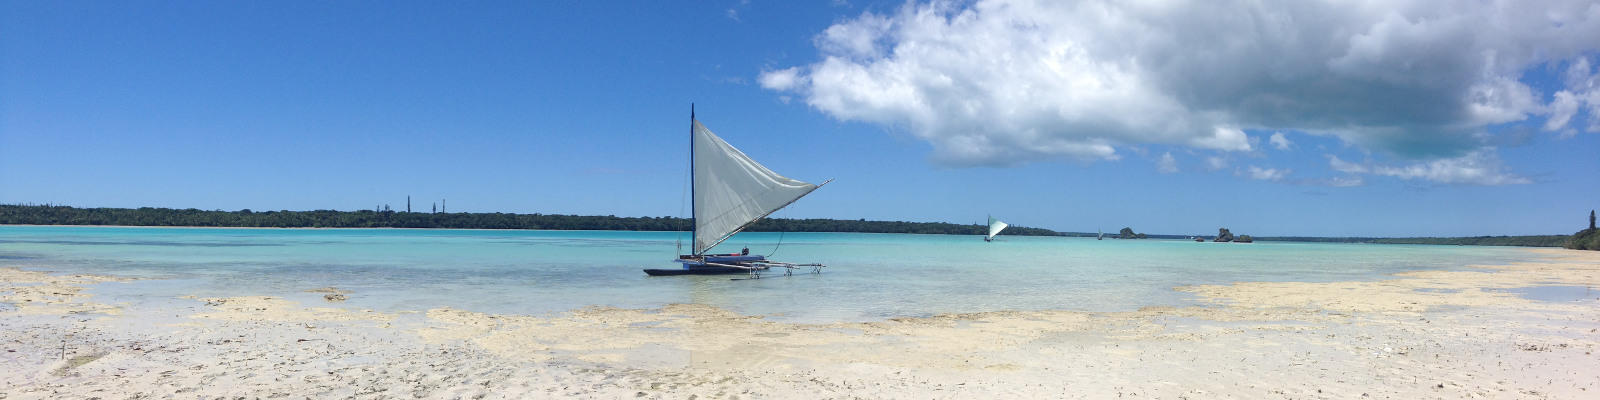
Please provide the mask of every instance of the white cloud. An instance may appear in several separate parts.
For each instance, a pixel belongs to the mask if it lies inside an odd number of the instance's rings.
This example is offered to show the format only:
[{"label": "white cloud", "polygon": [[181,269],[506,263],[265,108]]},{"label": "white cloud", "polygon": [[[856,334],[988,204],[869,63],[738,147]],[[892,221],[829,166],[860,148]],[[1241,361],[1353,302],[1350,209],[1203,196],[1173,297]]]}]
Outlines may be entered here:
[{"label": "white cloud", "polygon": [[799,74],[799,69],[795,67],[784,69],[764,72],[759,75],[758,80],[761,86],[766,89],[784,91],[792,89],[803,83]]},{"label": "white cloud", "polygon": [[1551,104],[1551,116],[1547,119],[1544,129],[1551,131],[1556,131],[1566,127],[1568,123],[1577,112],[1581,104],[1580,100],[1572,92],[1566,91],[1560,91],[1554,95],[1554,98]]},{"label": "white cloud", "polygon": [[844,56],[856,58],[868,59],[881,56],[890,29],[893,25],[890,18],[869,13],[865,13],[856,19],[831,26],[815,38],[814,42],[816,46],[827,54],[835,56]]},{"label": "white cloud", "polygon": [[1279,181],[1286,177],[1292,170],[1286,169],[1262,168],[1253,165],[1248,167],[1248,173],[1251,179],[1273,181]]},{"label": "white cloud", "polygon": [[1354,174],[1366,174],[1394,177],[1407,180],[1423,180],[1446,184],[1484,185],[1490,186],[1533,183],[1529,179],[1505,171],[1505,167],[1491,148],[1484,148],[1459,157],[1442,159],[1397,166],[1374,164],[1360,164],[1344,161],[1335,156],[1329,156],[1330,167],[1337,171]]},{"label": "white cloud", "polygon": [[1544,126],[1544,130],[1561,132],[1561,138],[1568,138],[1578,133],[1577,129],[1566,129],[1570,122],[1582,112],[1587,114],[1589,123],[1583,130],[1593,133],[1600,133],[1600,72],[1591,73],[1591,67],[1587,58],[1580,58],[1570,64],[1563,76],[1566,89],[1556,92],[1549,107],[1550,113]]},{"label": "white cloud", "polygon": [[1251,150],[1250,140],[1246,134],[1240,129],[1228,127],[1215,127],[1211,136],[1203,136],[1192,138],[1189,142],[1190,145],[1195,147],[1227,151],[1246,151]]},{"label": "white cloud", "polygon": [[739,13],[738,8],[744,8],[749,6],[749,0],[740,0],[735,6],[727,9],[725,13],[728,18],[733,20],[737,22],[742,22]]},{"label": "white cloud", "polygon": [[1590,75],[1590,64],[1587,57],[1579,57],[1570,64],[1563,75],[1564,83],[1569,87],[1591,87],[1594,83],[1594,77]]},{"label": "white cloud", "polygon": [[1332,177],[1328,178],[1306,179],[1296,180],[1290,183],[1296,184],[1316,186],[1337,187],[1350,187],[1361,186],[1365,184],[1364,180],[1361,176],[1355,175],[1350,176]]},{"label": "white cloud", "polygon": [[1542,106],[1536,99],[1530,87],[1513,79],[1504,77],[1494,77],[1485,82],[1481,82],[1470,87],[1468,92],[1467,103],[1468,118],[1462,122],[1469,126],[1482,126],[1526,120],[1530,113],[1541,111]]},{"label": "white cloud", "polygon": [[1280,132],[1275,132],[1270,137],[1270,143],[1279,150],[1287,150],[1292,147],[1293,143],[1289,140]]},{"label": "white cloud", "polygon": [[1157,162],[1157,170],[1162,173],[1175,173],[1179,171],[1175,159],[1170,152],[1166,152],[1161,156]]},{"label": "white cloud", "polygon": [[1367,173],[1369,172],[1368,168],[1360,164],[1344,161],[1338,158],[1337,156],[1329,155],[1330,163],[1330,168],[1336,171],[1347,173],[1358,174]]},{"label": "white cloud", "polygon": [[1373,168],[1373,174],[1398,177],[1402,179],[1422,179],[1439,183],[1485,185],[1528,184],[1532,181],[1522,177],[1503,172],[1503,167],[1498,158],[1493,153],[1480,151],[1456,158],[1442,159],[1400,167],[1388,166],[1381,166]]},{"label": "white cloud", "polygon": [[1206,161],[1208,169],[1214,171],[1223,169],[1228,166],[1227,160],[1225,158],[1218,156],[1207,157]]},{"label": "white cloud", "polygon": [[981,0],[971,3],[936,0],[931,3],[909,3],[889,13],[868,12],[832,25],[814,38],[821,58],[795,71],[794,84],[769,86],[837,119],[875,124],[906,132],[933,145],[938,161],[968,165],[998,165],[1052,158],[1115,159],[1125,146],[1160,144],[1223,151],[1251,150],[1246,130],[1291,130],[1336,136],[1361,148],[1414,159],[1452,159],[1483,149],[1487,125],[1521,121],[1550,112],[1540,95],[1518,79],[1531,67],[1600,50],[1600,10],[1588,0],[1555,0],[1530,4],[1516,0],[1430,0],[1370,2],[1263,2],[1244,0],[1162,2]]},{"label": "white cloud", "polygon": [[1364,184],[1364,179],[1359,176],[1350,176],[1348,177],[1338,177],[1330,178],[1325,182],[1327,186],[1340,187],[1349,187],[1360,186]]}]

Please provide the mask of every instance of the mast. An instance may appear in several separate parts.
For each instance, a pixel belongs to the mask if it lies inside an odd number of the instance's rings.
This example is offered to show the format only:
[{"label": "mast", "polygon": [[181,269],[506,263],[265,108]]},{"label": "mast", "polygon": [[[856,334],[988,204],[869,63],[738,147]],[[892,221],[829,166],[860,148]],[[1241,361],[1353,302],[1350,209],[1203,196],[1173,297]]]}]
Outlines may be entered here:
[{"label": "mast", "polygon": [[694,104],[691,102],[691,113],[690,138],[689,143],[691,160],[689,173],[690,187],[690,199],[689,199],[691,211],[690,225],[691,231],[691,255],[699,255],[699,251],[695,249],[694,240],[696,232],[695,187],[694,174],[695,176],[694,129],[695,119]]}]

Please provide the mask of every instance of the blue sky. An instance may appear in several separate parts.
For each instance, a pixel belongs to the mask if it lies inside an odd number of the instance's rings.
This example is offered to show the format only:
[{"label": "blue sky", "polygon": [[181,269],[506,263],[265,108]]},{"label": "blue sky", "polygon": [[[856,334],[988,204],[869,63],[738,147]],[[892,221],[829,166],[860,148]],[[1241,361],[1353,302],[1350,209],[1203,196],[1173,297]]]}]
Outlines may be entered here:
[{"label": "blue sky", "polygon": [[1600,206],[1600,79],[1600,19],[1574,2],[1518,11],[1479,2],[1398,2],[1394,9],[1184,2],[1157,9],[1090,2],[987,1],[954,3],[890,2],[485,2],[466,5],[423,2],[40,2],[0,1],[0,202],[86,206],[277,210],[402,208],[408,194],[419,211],[442,197],[453,211],[660,216],[684,216],[689,103],[709,128],[777,172],[808,181],[837,180],[775,216],[980,223],[989,213],[1015,224],[1067,231],[1118,230],[1176,234],[1213,234],[1218,226],[1253,235],[1365,236],[1563,234],[1582,229],[1589,210]]}]

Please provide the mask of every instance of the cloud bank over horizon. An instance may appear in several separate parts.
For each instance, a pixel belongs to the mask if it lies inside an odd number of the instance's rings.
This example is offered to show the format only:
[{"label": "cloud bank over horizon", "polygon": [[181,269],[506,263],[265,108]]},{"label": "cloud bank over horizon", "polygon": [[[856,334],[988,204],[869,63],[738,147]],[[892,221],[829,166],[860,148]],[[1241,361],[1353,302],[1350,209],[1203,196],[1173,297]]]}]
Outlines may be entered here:
[{"label": "cloud bank over horizon", "polygon": [[[980,0],[969,4],[956,2],[908,3],[889,13],[868,12],[836,23],[814,37],[820,61],[763,71],[758,80],[762,87],[796,99],[838,120],[863,122],[910,134],[933,145],[935,162],[961,166],[999,166],[1053,159],[1092,161],[1121,159],[1119,148],[1147,144],[1166,145],[1219,154],[1264,150],[1259,136],[1280,152],[1297,148],[1279,130],[1334,137],[1361,151],[1381,154],[1405,165],[1330,165],[1346,177],[1326,180],[1346,187],[1364,174],[1451,184],[1503,185],[1531,182],[1508,171],[1495,154],[1490,127],[1544,120],[1533,127],[1565,137],[1600,130],[1600,81],[1588,57],[1600,49],[1600,4],[1584,1],[1546,1],[1536,5],[1514,1],[1273,2]],[[1544,93],[1522,80],[1529,69],[1564,66],[1555,93]],[[1250,178],[1281,182],[1290,170],[1251,166]],[[1169,153],[1159,163],[1160,172],[1177,171]]]}]

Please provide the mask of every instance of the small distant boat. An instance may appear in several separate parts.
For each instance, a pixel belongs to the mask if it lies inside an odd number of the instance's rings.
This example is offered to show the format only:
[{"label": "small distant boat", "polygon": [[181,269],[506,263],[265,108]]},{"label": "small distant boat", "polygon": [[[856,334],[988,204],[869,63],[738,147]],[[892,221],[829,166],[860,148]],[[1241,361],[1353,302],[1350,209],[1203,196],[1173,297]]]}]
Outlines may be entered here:
[{"label": "small distant boat", "polygon": [[756,279],[764,272],[778,267],[791,274],[794,269],[807,268],[818,274],[825,265],[815,263],[801,264],[772,261],[760,255],[750,255],[747,250],[731,254],[706,254],[714,247],[755,222],[789,205],[821,186],[784,177],[758,163],[720,138],[696,120],[691,106],[691,126],[692,250],[690,254],[678,256],[677,261],[683,267],[674,269],[644,269],[645,274],[657,276],[728,274],[745,273]]},{"label": "small distant boat", "polygon": [[1099,228],[1097,228],[1097,240],[1103,240],[1104,235],[1102,230]]},{"label": "small distant boat", "polygon": [[983,239],[987,242],[993,242],[994,237],[1009,226],[1007,223],[998,220],[991,216],[988,217],[989,225],[989,234]]}]

